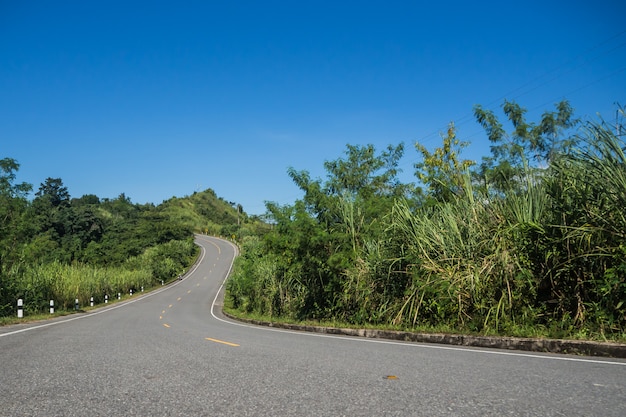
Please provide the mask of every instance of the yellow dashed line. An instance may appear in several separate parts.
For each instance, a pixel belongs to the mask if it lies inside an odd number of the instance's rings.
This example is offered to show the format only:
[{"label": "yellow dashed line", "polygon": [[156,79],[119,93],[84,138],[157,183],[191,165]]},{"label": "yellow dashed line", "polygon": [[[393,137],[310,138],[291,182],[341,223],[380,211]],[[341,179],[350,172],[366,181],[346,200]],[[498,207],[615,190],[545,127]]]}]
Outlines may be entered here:
[{"label": "yellow dashed line", "polygon": [[191,290],[188,290],[187,293],[190,294],[191,292]]},{"label": "yellow dashed line", "polygon": [[171,303],[168,307],[168,308],[172,308],[173,305]]},{"label": "yellow dashed line", "polygon": [[177,301],[179,301],[183,298],[179,297],[178,296]]},{"label": "yellow dashed line", "polygon": [[217,339],[209,338],[207,336],[206,340],[218,343],[223,344],[234,347],[237,347],[241,345],[239,345],[234,343],[223,341]]},{"label": "yellow dashed line", "polygon": [[165,323],[163,323],[163,326],[167,328],[171,328],[169,327],[171,326]]}]

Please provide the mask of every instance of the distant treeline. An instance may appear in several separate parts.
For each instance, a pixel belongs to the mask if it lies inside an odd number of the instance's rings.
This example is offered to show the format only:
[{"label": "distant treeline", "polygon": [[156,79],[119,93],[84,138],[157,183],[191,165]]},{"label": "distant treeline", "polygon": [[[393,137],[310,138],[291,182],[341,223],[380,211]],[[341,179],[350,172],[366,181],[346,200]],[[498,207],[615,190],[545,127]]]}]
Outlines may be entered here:
[{"label": "distant treeline", "polygon": [[453,124],[443,136],[441,146],[431,152],[419,143],[415,145],[419,161],[414,167],[418,185],[403,183],[397,178],[404,145],[390,146],[378,154],[373,146],[348,146],[344,158],[325,162],[326,180],[311,178],[308,172],[289,169],[289,175],[305,195],[290,206],[268,205],[274,228],[262,236],[245,237],[232,279],[228,283],[228,301],[234,309],[262,315],[302,320],[326,320],[358,325],[375,324],[402,328],[526,336],[605,338],[624,340],[626,327],[626,161],[622,119],[613,125],[602,121],[580,122],[567,102],[558,103],[554,111],[545,112],[538,123],[527,122],[525,110],[513,102],[505,102],[502,109],[512,128],[509,133],[493,112],[476,106],[475,117],[484,128],[491,143],[490,153],[479,162],[461,159],[461,150],[469,144],[459,140]]},{"label": "distant treeline", "polygon": [[236,208],[216,196],[211,189],[182,198],[172,198],[157,206],[153,204],[135,204],[123,193],[114,199],[102,199],[92,194],[73,199],[60,178],[47,178],[32,196],[32,184],[16,182],[19,163],[11,158],[0,159],[0,316],[14,315],[17,299],[22,298],[29,313],[44,311],[52,299],[59,308],[72,307],[77,297],[83,306],[93,296],[97,302],[120,292],[126,295],[132,289],[137,291],[142,287],[149,287],[174,278],[192,264],[198,249],[193,243],[193,232],[234,235],[240,233],[241,225],[248,220],[240,206]]}]

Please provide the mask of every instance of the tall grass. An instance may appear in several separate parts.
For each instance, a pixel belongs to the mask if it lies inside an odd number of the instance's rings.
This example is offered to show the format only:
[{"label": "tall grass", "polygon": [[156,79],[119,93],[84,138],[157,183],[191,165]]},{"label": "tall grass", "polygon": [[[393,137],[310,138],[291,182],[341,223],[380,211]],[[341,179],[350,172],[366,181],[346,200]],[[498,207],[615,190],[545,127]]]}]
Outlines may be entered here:
[{"label": "tall grass", "polygon": [[95,303],[102,303],[106,294],[111,298],[119,293],[128,294],[131,289],[135,292],[157,285],[161,285],[161,281],[168,281],[182,273],[192,264],[197,251],[192,239],[181,241],[173,241],[150,248],[140,255],[129,259],[120,267],[101,267],[78,263],[68,264],[58,261],[42,264],[21,264],[11,271],[11,282],[16,294],[24,300],[26,311],[34,313],[44,311],[48,308],[50,300],[54,300],[56,306],[61,309],[72,309],[77,298],[81,306],[88,305],[92,296]]},{"label": "tall grass", "polygon": [[126,294],[132,289],[136,291],[142,287],[149,288],[153,283],[152,277],[149,270],[129,270],[121,267],[107,268],[76,264],[69,265],[58,262],[48,263],[49,264],[27,266],[15,284],[22,291],[21,295],[25,301],[27,310],[34,312],[43,311],[48,305],[50,300],[54,300],[56,306],[67,309],[71,308],[77,298],[82,306],[87,305],[93,296],[95,302],[103,302],[105,294],[111,298],[119,292]]},{"label": "tall grass", "polygon": [[490,196],[474,191],[469,173],[465,174],[463,192],[450,201],[425,208],[412,210],[405,201],[400,201],[395,205],[390,218],[390,232],[407,248],[402,264],[411,266],[411,281],[391,323],[415,325],[426,323],[435,324],[442,321],[455,326],[467,327],[473,330],[500,330],[515,323],[517,313],[532,291],[531,273],[526,262],[520,243],[541,221],[546,205],[539,183],[529,181],[520,192],[506,196]]},{"label": "tall grass", "polygon": [[544,326],[571,334],[575,332],[620,335],[626,328],[626,184],[626,145],[607,126],[592,124],[582,134],[581,147],[575,152],[560,156],[552,166],[542,171],[528,168],[507,193],[485,194],[472,190],[468,175],[465,180],[465,192],[451,201],[426,208],[410,209],[406,202],[397,202],[390,218],[392,235],[406,250],[401,263],[406,270],[410,266],[411,279],[392,323],[424,324],[440,322],[472,330],[512,333],[517,326]]},{"label": "tall grass", "polygon": [[254,312],[276,317],[281,315],[290,316],[295,316],[302,306],[304,298],[305,290],[299,279],[297,272],[284,267],[278,258],[272,255],[263,255],[263,242],[256,236],[244,237],[241,243],[241,254],[235,261],[234,271],[227,283],[227,292],[232,302],[233,307],[247,312]]},{"label": "tall grass", "polygon": [[554,203],[555,212],[559,213],[558,223],[553,227],[549,243],[551,249],[549,287],[557,309],[554,313],[570,317],[574,325],[604,334],[618,333],[626,331],[626,205],[626,144],[623,139],[615,134],[612,127],[605,124],[590,123],[581,134],[585,144],[575,152],[564,156],[555,164],[553,177],[549,180],[551,197]]}]

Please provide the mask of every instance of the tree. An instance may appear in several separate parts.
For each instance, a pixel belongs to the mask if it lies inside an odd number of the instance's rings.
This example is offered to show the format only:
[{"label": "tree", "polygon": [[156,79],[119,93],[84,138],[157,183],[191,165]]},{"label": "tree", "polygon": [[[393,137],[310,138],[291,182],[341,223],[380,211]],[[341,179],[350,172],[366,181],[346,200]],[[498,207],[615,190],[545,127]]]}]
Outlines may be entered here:
[{"label": "tree", "polygon": [[5,158],[0,161],[0,196],[14,198],[25,198],[30,191],[32,191],[32,185],[24,182],[18,184],[14,184],[16,173],[19,169],[19,163],[15,160],[11,158]]},{"label": "tree", "polygon": [[32,190],[32,186],[24,182],[15,184],[16,172],[20,169],[17,161],[11,158],[0,159],[0,316],[5,312],[5,305],[9,310],[13,305],[15,297],[13,293],[14,289],[9,278],[12,268],[20,259],[19,247],[30,238],[32,231],[26,210],[28,206],[26,196]]},{"label": "tree", "polygon": [[[64,217],[68,217],[65,211],[70,210],[70,194],[60,178],[51,178],[49,177],[41,184],[31,205],[34,226],[37,234],[47,234],[49,238],[60,246],[61,240],[65,233]],[[55,257],[59,254],[48,254]]]},{"label": "tree", "polygon": [[474,106],[474,114],[480,125],[484,128],[491,143],[491,156],[483,158],[479,174],[486,184],[490,184],[500,191],[513,187],[526,166],[535,166],[542,167],[550,164],[557,155],[562,154],[575,144],[570,138],[562,139],[562,133],[578,124],[578,120],[573,118],[573,109],[567,101],[562,101],[556,104],[556,111],[543,113],[539,124],[527,122],[526,117],[527,110],[512,101],[505,100],[502,106],[505,115],[513,126],[513,131],[507,135],[502,124],[491,110],[485,109],[479,105]]},{"label": "tree", "polygon": [[381,239],[384,233],[383,219],[391,209],[394,200],[405,195],[409,187],[400,183],[397,176],[399,172],[398,165],[405,147],[401,144],[397,146],[389,146],[382,153],[377,153],[373,145],[361,146],[348,145],[344,158],[323,163],[327,173],[327,180],[312,179],[307,171],[300,171],[290,168],[288,174],[304,194],[303,200],[297,200],[294,206],[282,207],[268,203],[268,211],[272,214],[275,227],[265,237],[268,253],[283,261],[279,270],[284,271],[283,275],[296,279],[300,293],[291,295],[301,300],[300,310],[295,314],[302,317],[328,317],[338,311],[348,314],[343,309],[348,307],[339,300],[344,289],[347,271],[358,263],[365,243]]},{"label": "tree", "polygon": [[71,204],[75,207],[83,206],[87,205],[96,206],[100,204],[100,198],[97,196],[93,194],[86,194],[79,198],[74,198],[71,200]]},{"label": "tree", "polygon": [[41,184],[36,196],[47,200],[50,205],[54,208],[69,203],[70,197],[67,187],[64,186],[62,180],[59,178],[52,178],[48,177],[45,182]]},{"label": "tree", "polygon": [[404,145],[400,144],[396,147],[389,145],[386,150],[376,156],[375,147],[370,144],[366,146],[347,145],[346,158],[325,162],[324,166],[328,173],[328,180],[326,187],[328,193],[340,195],[346,193],[355,196],[359,196],[366,199],[375,196],[394,195],[401,192],[402,188],[397,178],[399,171],[398,164],[404,152]]},{"label": "tree", "polygon": [[428,188],[428,194],[439,201],[449,201],[455,196],[463,192],[463,186],[464,182],[463,177],[469,168],[476,163],[469,160],[460,160],[459,157],[462,149],[468,146],[468,142],[462,142],[457,138],[454,124],[450,122],[446,136],[442,136],[443,144],[432,153],[419,143],[414,144],[416,148],[422,155],[422,162],[416,163],[414,166],[416,170],[416,175]]}]

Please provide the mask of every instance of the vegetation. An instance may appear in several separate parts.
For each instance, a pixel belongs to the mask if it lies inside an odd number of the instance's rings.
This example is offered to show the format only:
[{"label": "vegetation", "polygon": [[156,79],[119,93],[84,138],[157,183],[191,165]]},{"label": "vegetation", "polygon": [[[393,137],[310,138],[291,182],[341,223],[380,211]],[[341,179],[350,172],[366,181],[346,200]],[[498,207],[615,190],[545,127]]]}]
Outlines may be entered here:
[{"label": "vegetation", "polygon": [[13,158],[0,159],[0,317],[15,316],[15,300],[23,297],[28,315],[46,310],[50,298],[61,308],[70,309],[77,297],[84,306],[92,295],[98,303],[104,296],[156,285],[175,277],[192,263],[198,251],[193,243],[193,231],[237,239],[242,250],[227,286],[226,307],[241,314],[281,321],[292,320],[368,327],[524,336],[626,340],[626,159],[621,120],[612,126],[602,120],[580,123],[567,102],[558,103],[554,111],[544,113],[538,123],[528,122],[524,108],[507,100],[501,108],[512,129],[508,132],[495,114],[478,106],[474,109],[477,122],[484,128],[491,143],[490,153],[477,163],[460,156],[469,143],[460,140],[452,123],[442,137],[442,144],[432,152],[419,143],[414,146],[420,161],[414,165],[416,184],[399,181],[399,163],[405,152],[403,143],[378,151],[371,145],[348,145],[342,158],[325,162],[326,179],[312,179],[308,172],[289,168],[288,175],[303,192],[303,197],[289,205],[267,204],[266,220],[247,216],[240,205],[219,199],[211,189],[182,198],[174,197],[157,206],[133,204],[123,193],[114,199],[102,199],[92,194],[73,199],[59,178],[47,178],[30,199],[33,186],[15,181],[19,165]]},{"label": "vegetation", "polygon": [[314,320],[359,325],[378,325],[409,329],[444,329],[470,333],[626,340],[626,160],[620,127],[597,121],[584,124],[574,118],[568,102],[558,103],[554,112],[545,112],[537,124],[526,121],[525,110],[513,102],[504,102],[503,111],[513,128],[508,134],[494,113],[477,106],[474,114],[492,142],[491,153],[479,164],[460,158],[461,150],[469,144],[459,141],[453,124],[434,153],[418,143],[415,147],[422,160],[415,165],[419,187],[398,181],[398,162],[404,153],[404,145],[392,146],[378,154],[373,146],[348,146],[344,158],[325,163],[327,180],[311,179],[307,171],[288,170],[289,174],[305,195],[292,205],[267,204],[274,228],[263,235],[244,236],[233,276],[227,284],[229,306],[239,312],[283,320]]},{"label": "vegetation", "polygon": [[175,278],[194,262],[198,249],[193,243],[193,232],[235,235],[257,229],[259,221],[254,221],[209,190],[182,198],[174,197],[158,206],[133,204],[124,193],[113,199],[101,199],[95,195],[85,195],[79,198],[72,198],[60,178],[48,178],[42,183],[32,199],[28,198],[33,189],[29,183],[15,183],[19,165],[13,158],[0,159],[0,317],[15,317],[16,299],[23,298],[26,313],[30,315],[47,310],[50,300],[54,300],[57,309],[72,309],[77,298],[81,306],[87,305],[93,296],[96,303],[103,302],[105,294],[112,299],[117,293],[128,294],[131,289],[136,292]]}]

